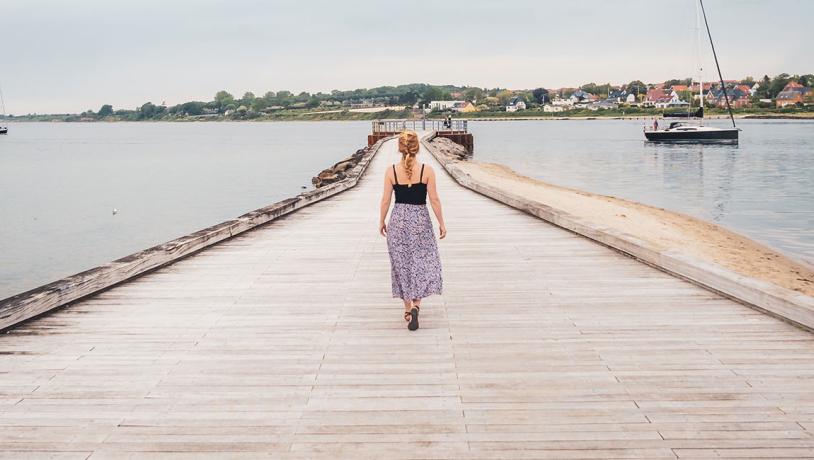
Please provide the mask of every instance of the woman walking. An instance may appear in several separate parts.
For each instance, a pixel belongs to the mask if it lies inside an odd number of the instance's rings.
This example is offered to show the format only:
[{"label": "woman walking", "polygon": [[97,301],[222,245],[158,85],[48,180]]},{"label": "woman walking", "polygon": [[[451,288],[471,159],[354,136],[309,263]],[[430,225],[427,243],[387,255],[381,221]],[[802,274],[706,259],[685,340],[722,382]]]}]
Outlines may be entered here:
[{"label": "woman walking", "polygon": [[[420,149],[418,136],[414,131],[404,131],[399,135],[398,148],[402,155],[401,161],[386,170],[380,216],[379,230],[382,235],[386,236],[391,264],[392,297],[402,299],[405,307],[404,318],[410,331],[419,327],[418,319],[421,300],[429,295],[442,293],[441,267],[435,238],[426,202],[428,196],[440,228],[440,240],[447,236],[439,197],[437,193],[435,172],[430,166],[415,162]],[[385,221],[394,191],[395,201],[387,226]]]}]

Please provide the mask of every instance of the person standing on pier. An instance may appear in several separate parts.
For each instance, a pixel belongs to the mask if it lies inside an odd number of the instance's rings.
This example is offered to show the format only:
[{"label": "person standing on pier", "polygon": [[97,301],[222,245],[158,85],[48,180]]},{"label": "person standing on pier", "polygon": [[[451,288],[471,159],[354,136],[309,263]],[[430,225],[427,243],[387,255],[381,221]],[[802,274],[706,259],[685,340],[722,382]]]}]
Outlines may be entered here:
[{"label": "person standing on pier", "polygon": [[[421,300],[433,294],[442,294],[442,271],[436,242],[426,202],[428,196],[440,228],[440,240],[447,235],[439,196],[437,192],[435,171],[429,165],[416,163],[416,156],[421,149],[417,133],[413,131],[404,131],[399,135],[398,146],[403,160],[386,169],[383,194],[381,202],[379,230],[382,235],[386,236],[391,264],[392,297],[402,299],[405,307],[404,318],[410,331],[418,329],[418,319]],[[384,223],[395,191],[395,201],[388,224]]]}]

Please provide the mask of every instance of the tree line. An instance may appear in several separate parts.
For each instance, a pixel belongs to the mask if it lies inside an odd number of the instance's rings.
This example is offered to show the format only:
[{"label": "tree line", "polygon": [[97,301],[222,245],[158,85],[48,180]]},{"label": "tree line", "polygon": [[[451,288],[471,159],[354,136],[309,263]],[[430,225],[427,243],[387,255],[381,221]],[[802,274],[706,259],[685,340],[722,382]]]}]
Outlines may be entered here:
[{"label": "tree line", "polygon": [[[340,91],[310,93],[304,91],[296,94],[288,90],[270,91],[260,96],[248,91],[239,98],[224,90],[218,91],[210,101],[190,101],[170,106],[160,105],[148,102],[133,110],[123,109],[116,110],[109,104],[105,104],[97,111],[89,110],[79,114],[80,118],[104,119],[113,117],[117,119],[134,121],[170,119],[192,116],[219,116],[228,115],[234,118],[252,118],[273,110],[312,110],[318,107],[346,107],[350,104],[367,102],[382,105],[403,106],[428,105],[430,101],[460,99],[493,106],[504,105],[513,98],[518,97],[528,103],[541,105],[550,101],[553,96],[568,97],[578,89],[600,96],[607,96],[616,89],[621,89],[638,96],[654,86],[637,79],[620,86],[605,84],[587,83],[575,88],[547,89],[541,87],[529,90],[514,91],[503,88],[488,88],[448,85],[410,84]],[[738,83],[750,85],[759,84],[755,97],[773,99],[791,80],[806,86],[814,86],[814,74],[792,75],[783,73],[772,77],[766,75],[758,80],[748,76]],[[666,88],[675,85],[691,85],[692,78],[666,80],[663,84]]]}]

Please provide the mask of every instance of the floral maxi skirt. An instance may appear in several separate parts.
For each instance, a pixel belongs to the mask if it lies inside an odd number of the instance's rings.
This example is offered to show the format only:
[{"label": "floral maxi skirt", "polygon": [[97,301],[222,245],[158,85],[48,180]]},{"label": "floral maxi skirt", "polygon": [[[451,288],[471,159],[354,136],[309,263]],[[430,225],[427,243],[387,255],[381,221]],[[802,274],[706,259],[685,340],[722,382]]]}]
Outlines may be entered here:
[{"label": "floral maxi skirt", "polygon": [[424,298],[430,295],[442,293],[442,271],[436,242],[427,205],[396,203],[392,210],[387,230],[387,241],[391,265],[391,276],[393,297],[407,300]]}]

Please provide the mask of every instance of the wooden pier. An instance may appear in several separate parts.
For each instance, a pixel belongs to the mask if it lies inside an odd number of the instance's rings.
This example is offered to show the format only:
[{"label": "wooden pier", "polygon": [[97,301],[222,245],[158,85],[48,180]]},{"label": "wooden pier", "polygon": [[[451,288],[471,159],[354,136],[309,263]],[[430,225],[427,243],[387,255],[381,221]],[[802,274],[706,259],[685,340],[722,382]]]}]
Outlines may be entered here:
[{"label": "wooden pier", "polygon": [[469,120],[463,119],[452,119],[448,120],[430,119],[413,119],[411,120],[375,120],[372,124],[372,132],[368,137],[368,146],[372,146],[378,141],[385,138],[396,135],[405,130],[411,130],[419,132],[434,132],[436,136],[447,138],[463,146],[470,155],[474,150],[474,139],[472,134],[468,130],[468,124]]},{"label": "wooden pier", "polygon": [[419,331],[406,330],[400,301],[390,298],[390,273],[385,241],[376,231],[383,170],[399,156],[391,140],[381,148],[356,187],[146,275],[0,334],[0,458],[437,458],[478,459],[515,458],[609,459],[614,458],[814,458],[814,335],[722,297],[457,185],[426,153],[418,158],[435,166],[450,235],[439,243],[444,271],[444,294],[424,301]]}]

